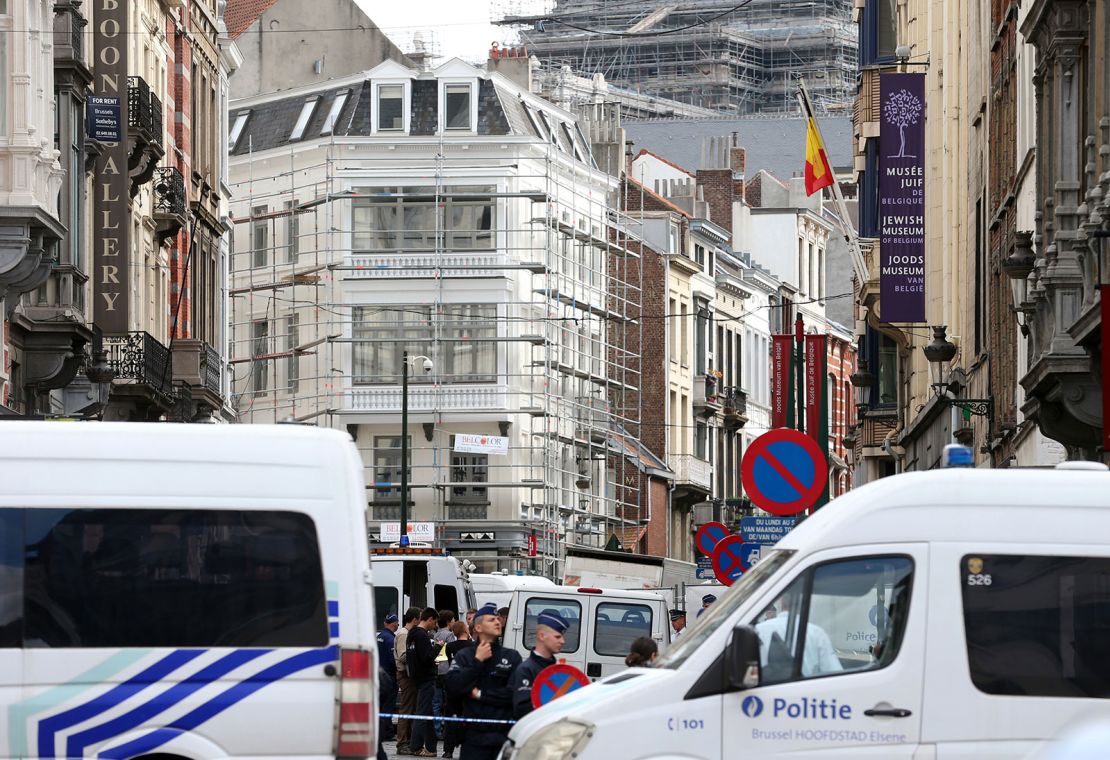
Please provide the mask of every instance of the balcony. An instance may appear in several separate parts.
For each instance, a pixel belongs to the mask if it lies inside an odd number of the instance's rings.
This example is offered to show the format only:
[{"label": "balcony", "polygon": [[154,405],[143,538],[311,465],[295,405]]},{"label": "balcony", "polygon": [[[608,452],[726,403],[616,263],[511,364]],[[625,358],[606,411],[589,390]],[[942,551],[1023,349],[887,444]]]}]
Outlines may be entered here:
[{"label": "balcony", "polygon": [[[462,385],[454,384],[449,386],[410,385],[408,392],[408,406],[410,412],[442,412],[507,411],[509,401],[509,388],[502,385]],[[401,413],[401,388],[397,386],[353,386],[348,390],[344,411],[364,413]]]},{"label": "balcony", "polygon": [[675,474],[675,483],[677,487],[689,490],[697,490],[709,494],[712,487],[713,466],[706,461],[691,455],[669,455],[667,459],[668,465]]},{"label": "balcony", "polygon": [[222,358],[217,350],[203,341],[191,339],[178,339],[173,342],[172,355],[174,381],[187,386],[192,401],[198,405],[205,404],[209,409],[217,410],[223,406],[222,383]]},{"label": "balcony", "polygon": [[130,153],[128,165],[131,182],[131,198],[135,197],[141,187],[152,180],[158,161],[164,156],[163,137],[163,107],[161,101],[151,90],[148,84],[142,77],[128,76],[128,134],[130,146]]},{"label": "balcony", "polygon": [[390,251],[381,253],[365,253],[353,255],[350,260],[350,269],[347,274],[348,279],[388,279],[443,278],[450,279],[495,278],[505,276],[506,267],[510,262],[506,255],[496,252],[454,253],[440,254],[430,253],[402,253]]},{"label": "balcony", "polygon": [[721,396],[722,412],[726,427],[733,429],[743,427],[749,420],[747,412],[747,394],[740,389],[732,387],[725,389]]},{"label": "balcony", "polygon": [[187,223],[187,203],[183,176],[176,167],[160,167],[155,170],[154,199],[154,218],[157,223],[156,234],[159,246],[167,239],[176,235]]},{"label": "balcony", "polygon": [[59,0],[53,4],[55,13],[53,24],[54,58],[55,66],[77,69],[79,79],[90,85],[93,79],[84,54],[84,29],[88,23],[81,13],[79,0]]},{"label": "balcony", "polygon": [[707,418],[711,418],[722,409],[722,402],[719,393],[720,380],[714,375],[698,375],[694,377],[693,402],[693,407],[695,415]]},{"label": "balcony", "polygon": [[173,376],[170,350],[147,332],[136,331],[123,334],[104,335],[104,348],[107,353],[108,364],[115,373],[113,382],[111,402],[129,407],[129,417],[147,419],[154,418],[171,410],[176,400],[176,394],[173,388]]}]

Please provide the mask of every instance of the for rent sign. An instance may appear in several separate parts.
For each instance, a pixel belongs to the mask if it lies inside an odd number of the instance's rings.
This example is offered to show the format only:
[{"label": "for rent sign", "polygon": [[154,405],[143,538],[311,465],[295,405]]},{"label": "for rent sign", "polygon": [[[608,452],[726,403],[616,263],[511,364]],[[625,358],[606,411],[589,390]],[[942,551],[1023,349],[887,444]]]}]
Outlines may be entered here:
[{"label": "for rent sign", "polygon": [[880,264],[881,318],[888,322],[925,322],[925,187],[924,183],[925,151],[925,95],[923,74],[883,74],[880,85],[881,110],[879,203],[881,251]]},{"label": "for rent sign", "polygon": [[97,158],[94,179],[94,242],[93,259],[94,323],[106,333],[122,333],[128,330],[128,166],[128,144],[126,134],[128,119],[127,78],[127,42],[128,0],[94,0],[94,90],[96,99],[107,106],[111,100],[118,104],[118,129],[115,142],[106,142],[104,152]]}]

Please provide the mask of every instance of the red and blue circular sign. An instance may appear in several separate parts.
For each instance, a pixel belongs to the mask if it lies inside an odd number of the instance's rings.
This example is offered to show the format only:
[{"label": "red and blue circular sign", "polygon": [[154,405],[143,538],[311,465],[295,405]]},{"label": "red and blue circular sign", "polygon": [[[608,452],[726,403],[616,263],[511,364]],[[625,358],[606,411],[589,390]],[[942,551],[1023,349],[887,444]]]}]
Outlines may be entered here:
[{"label": "red and blue circular sign", "polygon": [[747,565],[744,560],[746,553],[742,539],[735,535],[730,535],[718,542],[712,556],[715,576],[723,585],[732,585],[747,569]]},{"label": "red and blue circular sign", "polygon": [[589,679],[582,671],[570,665],[563,663],[556,663],[542,670],[534,681],[531,694],[532,707],[537,708],[549,703],[571,692],[589,684]]},{"label": "red and blue circular sign", "polygon": [[827,455],[812,438],[796,430],[783,428],[766,432],[750,444],[742,459],[742,481],[746,494],[757,507],[777,516],[791,516],[813,506],[824,490],[828,475]]},{"label": "red and blue circular sign", "polygon": [[699,527],[695,536],[695,544],[698,550],[706,556],[711,557],[718,542],[731,534],[726,525],[719,522],[708,522]]}]

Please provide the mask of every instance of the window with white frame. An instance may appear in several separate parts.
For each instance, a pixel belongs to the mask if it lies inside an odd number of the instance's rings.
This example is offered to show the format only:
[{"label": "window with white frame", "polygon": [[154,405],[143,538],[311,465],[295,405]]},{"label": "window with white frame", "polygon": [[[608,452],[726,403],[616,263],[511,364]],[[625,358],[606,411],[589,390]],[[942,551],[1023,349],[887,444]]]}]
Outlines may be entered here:
[{"label": "window with white frame", "polygon": [[235,117],[229,136],[229,150],[233,150],[241,137],[250,114],[250,110],[238,113]]},{"label": "window with white frame", "polygon": [[290,136],[290,140],[300,140],[303,136],[309,122],[314,112],[319,99],[319,96],[312,96],[306,100],[295,124]]},{"label": "window with white frame", "polygon": [[[400,502],[400,488],[393,485],[399,483],[401,479],[401,456],[402,440],[400,436],[374,436],[374,504]],[[411,477],[411,458],[408,469]],[[406,442],[411,446],[411,435]]]},{"label": "window with white frame", "polygon": [[321,135],[327,135],[332,134],[344,106],[348,98],[349,90],[343,90],[336,93],[321,129]]},{"label": "window with white frame", "polygon": [[252,248],[251,259],[252,267],[261,267],[267,265],[269,258],[268,254],[269,248],[269,220],[264,218],[268,213],[268,207],[264,205],[252,208],[251,242]]},{"label": "window with white frame", "polygon": [[403,352],[431,357],[437,366],[434,376],[417,373],[410,374],[410,383],[426,383],[434,380],[446,383],[488,383],[497,380],[496,304],[449,304],[438,307],[426,306],[361,306],[353,308],[353,375],[355,384],[400,384]]},{"label": "window with white frame", "polygon": [[405,112],[404,105],[405,85],[401,83],[395,84],[377,84],[376,102],[377,106],[376,130],[380,132],[387,131],[405,131]]},{"label": "window with white frame", "polygon": [[269,359],[268,359],[270,340],[268,319],[252,321],[251,350],[252,357],[250,379],[251,390],[255,396],[261,396],[266,394],[269,384]]},{"label": "window with white frame", "polygon": [[286,319],[286,349],[288,353],[287,366],[287,383],[290,393],[296,393],[299,389],[299,358],[296,351],[298,340],[299,315],[292,315]]},{"label": "window with white frame", "polygon": [[488,489],[485,485],[488,481],[488,455],[453,451],[454,447],[454,436],[450,436],[452,451],[450,457],[451,463],[451,501],[458,502],[484,503],[488,502]]},{"label": "window with white frame", "polygon": [[396,187],[360,189],[352,207],[353,247],[355,251],[435,250],[439,246],[454,250],[491,250],[494,245],[494,186],[455,186],[444,188],[438,195],[434,187]]},{"label": "window with white frame", "polygon": [[473,127],[471,118],[473,90],[472,85],[468,83],[445,83],[444,88],[444,95],[443,99],[444,107],[443,125],[445,130],[473,131]]},{"label": "window with white frame", "polygon": [[286,263],[295,263],[297,255],[299,252],[299,217],[296,209],[297,201],[295,200],[284,202],[284,208],[286,215],[284,220],[285,224],[285,243],[284,250]]}]

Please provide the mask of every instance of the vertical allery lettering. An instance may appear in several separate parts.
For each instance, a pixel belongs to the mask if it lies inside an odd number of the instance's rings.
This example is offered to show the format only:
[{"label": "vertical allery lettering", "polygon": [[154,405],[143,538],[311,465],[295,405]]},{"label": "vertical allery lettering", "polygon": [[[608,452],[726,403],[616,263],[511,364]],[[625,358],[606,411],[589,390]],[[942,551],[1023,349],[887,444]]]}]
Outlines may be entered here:
[{"label": "vertical allery lettering", "polygon": [[125,333],[129,327],[129,311],[128,288],[129,283],[128,202],[129,194],[127,126],[128,122],[127,73],[127,44],[126,39],[128,0],[95,0],[94,51],[94,92],[97,97],[114,100],[119,106],[119,141],[104,143],[104,151],[96,160],[94,183],[95,219],[99,222],[95,227],[92,257],[93,275],[94,323],[107,334]]},{"label": "vertical allery lettering", "polygon": [[883,74],[880,81],[881,112],[879,178],[880,247],[880,294],[881,298],[880,317],[887,322],[925,322],[925,177],[925,95],[923,74]]}]

